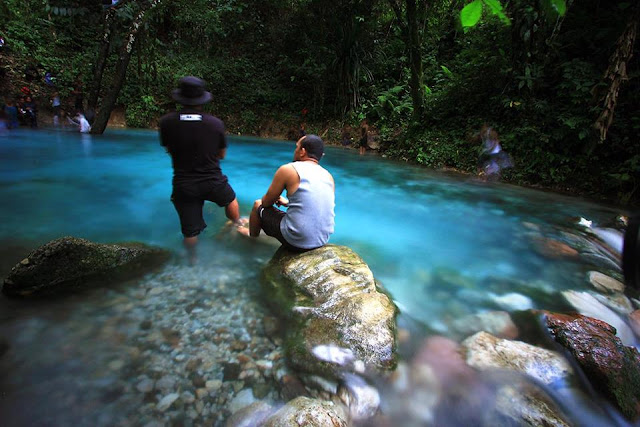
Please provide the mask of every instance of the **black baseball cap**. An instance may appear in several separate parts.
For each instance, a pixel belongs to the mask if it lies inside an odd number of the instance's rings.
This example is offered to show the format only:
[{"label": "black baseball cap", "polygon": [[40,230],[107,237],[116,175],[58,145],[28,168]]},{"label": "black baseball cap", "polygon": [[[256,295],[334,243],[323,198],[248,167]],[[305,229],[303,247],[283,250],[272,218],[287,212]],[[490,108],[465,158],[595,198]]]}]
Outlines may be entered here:
[{"label": "black baseball cap", "polygon": [[318,136],[313,134],[309,134],[302,138],[301,144],[301,148],[304,148],[306,151],[308,156],[318,161],[321,159],[324,153],[324,143],[322,139]]}]

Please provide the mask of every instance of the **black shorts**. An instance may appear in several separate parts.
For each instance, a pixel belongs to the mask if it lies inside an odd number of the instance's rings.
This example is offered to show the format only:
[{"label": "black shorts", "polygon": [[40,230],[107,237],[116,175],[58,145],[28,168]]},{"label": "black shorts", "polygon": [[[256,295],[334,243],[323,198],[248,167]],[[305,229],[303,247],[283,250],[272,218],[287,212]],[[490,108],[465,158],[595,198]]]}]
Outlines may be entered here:
[{"label": "black shorts", "polygon": [[178,214],[180,219],[182,234],[186,237],[193,237],[198,235],[205,229],[207,225],[204,220],[203,213],[204,200],[212,201],[222,208],[228,206],[236,197],[235,193],[231,186],[226,182],[217,185],[207,181],[195,183],[177,186],[174,186],[171,199]]},{"label": "black shorts", "polygon": [[269,236],[276,238],[283,246],[292,251],[303,252],[310,250],[296,247],[288,243],[281,232],[280,226],[281,222],[285,215],[285,212],[273,206],[267,207],[266,208],[261,205],[257,210],[262,222],[262,230]]}]

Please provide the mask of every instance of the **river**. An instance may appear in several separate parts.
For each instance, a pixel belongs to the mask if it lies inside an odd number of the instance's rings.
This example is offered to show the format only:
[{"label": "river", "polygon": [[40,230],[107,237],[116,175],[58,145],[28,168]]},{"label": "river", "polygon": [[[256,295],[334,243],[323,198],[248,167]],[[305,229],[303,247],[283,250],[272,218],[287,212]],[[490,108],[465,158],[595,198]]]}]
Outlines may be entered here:
[{"label": "river", "polygon": [[[209,203],[205,208],[207,227],[200,240],[198,265],[189,267],[183,254],[178,218],[169,199],[171,188],[171,164],[154,131],[110,130],[100,137],[61,131],[20,129],[0,138],[0,196],[3,200],[0,236],[3,275],[33,248],[52,239],[69,235],[100,242],[138,241],[170,249],[175,256],[165,267],[134,281],[51,301],[24,302],[0,297],[1,321],[0,327],[2,412],[5,425],[108,425],[217,424],[229,416],[232,399],[248,386],[265,399],[278,399],[272,383],[284,370],[278,341],[265,332],[263,321],[272,317],[261,303],[258,282],[259,270],[275,250],[275,246],[256,244],[221,230],[225,224],[224,211]],[[351,246],[369,265],[377,280],[391,293],[405,320],[409,318],[417,334],[435,333],[461,340],[454,320],[495,309],[511,310],[531,308],[563,310],[568,307],[559,295],[560,291],[590,289],[586,274],[595,268],[592,262],[545,256],[531,241],[532,229],[538,237],[563,241],[568,230],[579,234],[584,227],[577,223],[581,217],[606,226],[625,210],[576,198],[499,183],[488,184],[468,176],[436,172],[344,148],[330,147],[321,163],[333,174],[336,184],[336,227],[330,243]],[[230,136],[228,154],[221,167],[236,191],[243,216],[248,214],[253,201],[264,194],[277,167],[292,159],[295,143]],[[174,391],[180,396],[178,409],[158,410],[158,401]],[[242,373],[230,373],[240,353],[251,359],[257,366],[240,363]]]}]

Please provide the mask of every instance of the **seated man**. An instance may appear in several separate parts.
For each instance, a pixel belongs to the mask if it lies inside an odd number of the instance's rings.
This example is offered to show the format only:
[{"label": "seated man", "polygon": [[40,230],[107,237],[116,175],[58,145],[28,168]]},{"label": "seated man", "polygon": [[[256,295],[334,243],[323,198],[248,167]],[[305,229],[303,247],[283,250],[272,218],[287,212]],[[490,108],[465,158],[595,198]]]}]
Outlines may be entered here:
[{"label": "seated man", "polygon": [[[297,141],[292,163],[285,164],[278,169],[266,194],[260,199],[255,201],[250,217],[249,226],[249,236],[258,237],[262,228],[267,235],[277,238],[288,249],[296,251],[304,251],[317,248],[326,244],[334,230],[335,185],[332,175],[319,164],[324,152],[324,144],[321,138],[316,135],[305,135]],[[288,207],[286,212],[272,205]],[[281,196],[284,189],[287,193],[287,198]]]}]

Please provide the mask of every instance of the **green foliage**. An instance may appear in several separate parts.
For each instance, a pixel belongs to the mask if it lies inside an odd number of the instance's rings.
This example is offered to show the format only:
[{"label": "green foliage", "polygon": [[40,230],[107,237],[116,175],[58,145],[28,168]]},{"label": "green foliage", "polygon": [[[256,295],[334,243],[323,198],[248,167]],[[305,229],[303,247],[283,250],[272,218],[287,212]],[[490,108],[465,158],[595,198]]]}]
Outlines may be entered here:
[{"label": "green foliage", "polygon": [[125,117],[127,126],[141,128],[149,127],[154,119],[156,119],[163,111],[163,109],[159,107],[154,97],[149,95],[143,95],[135,102],[129,102],[126,108]]},{"label": "green foliage", "polygon": [[[474,0],[465,6],[460,13],[460,19],[462,27],[466,31],[470,28],[476,26],[482,17],[483,5],[487,7],[492,14],[497,16],[503,23],[509,25],[510,21],[505,12],[500,0]],[[541,0],[544,6],[548,10],[553,11],[556,16],[565,16],[567,9],[566,0]]]},{"label": "green foliage", "polygon": [[[629,80],[622,85],[609,138],[603,145],[596,142],[592,124],[600,112],[602,95],[609,87],[601,78],[634,4],[628,1],[606,8],[596,0],[567,2],[563,0],[476,0],[470,1],[432,0],[419,27],[423,73],[424,116],[413,121],[414,111],[409,88],[410,74],[406,36],[389,2],[372,0],[298,0],[175,0],[162,2],[151,14],[142,29],[117,103],[125,109],[128,126],[153,126],[160,115],[177,106],[169,96],[179,78],[188,74],[204,78],[215,98],[205,109],[223,118],[231,132],[258,133],[266,123],[276,121],[295,128],[302,119],[300,111],[306,107],[309,130],[325,131],[327,123],[342,122],[356,128],[364,118],[377,130],[386,154],[431,167],[451,167],[474,173],[479,143],[472,137],[485,122],[497,129],[503,148],[512,155],[517,165],[502,176],[507,181],[613,195],[621,202],[638,202],[640,148],[635,140],[640,131],[640,88],[636,45],[633,60],[628,67]],[[60,0],[5,0],[0,3],[1,31],[13,60],[10,78],[15,88],[28,83],[47,95],[43,82],[26,82],[24,67],[28,65],[55,74],[58,89],[66,100],[78,78],[88,91],[102,36],[104,10],[98,3]],[[117,10],[117,22],[103,85],[109,87],[124,32],[135,13],[137,2],[128,2]],[[328,131],[327,136],[339,139],[341,133]],[[87,9],[81,13],[70,13],[67,9]],[[588,157],[584,147],[596,147]]]},{"label": "green foliage", "polygon": [[499,0],[474,0],[463,8],[460,13],[460,21],[465,31],[469,28],[476,26],[482,17],[483,5],[487,7],[492,14],[497,16],[501,21],[508,25],[511,23],[505,13],[503,8]]},{"label": "green foliage", "polygon": [[461,23],[464,28],[476,26],[475,25],[479,22],[482,15],[482,9],[483,9],[481,0],[474,0],[463,8],[460,14]]}]

